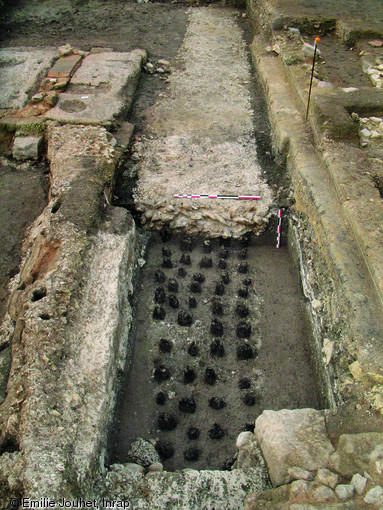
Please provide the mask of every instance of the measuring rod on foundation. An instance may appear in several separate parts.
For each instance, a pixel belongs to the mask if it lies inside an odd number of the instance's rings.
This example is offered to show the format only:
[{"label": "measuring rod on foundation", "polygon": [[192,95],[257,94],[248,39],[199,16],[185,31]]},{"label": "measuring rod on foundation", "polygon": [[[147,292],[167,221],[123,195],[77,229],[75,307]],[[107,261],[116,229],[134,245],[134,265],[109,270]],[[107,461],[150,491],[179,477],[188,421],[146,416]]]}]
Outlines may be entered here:
[{"label": "measuring rod on foundation", "polygon": [[280,210],[279,208],[278,215],[278,219],[277,236],[277,241],[276,248],[280,248],[281,232],[282,213],[282,212],[281,208]]},{"label": "measuring rod on foundation", "polygon": [[173,198],[199,199],[215,199],[248,200],[258,200],[262,198],[260,196],[250,195],[225,195],[207,194],[193,195],[181,194],[180,194],[173,195]]}]

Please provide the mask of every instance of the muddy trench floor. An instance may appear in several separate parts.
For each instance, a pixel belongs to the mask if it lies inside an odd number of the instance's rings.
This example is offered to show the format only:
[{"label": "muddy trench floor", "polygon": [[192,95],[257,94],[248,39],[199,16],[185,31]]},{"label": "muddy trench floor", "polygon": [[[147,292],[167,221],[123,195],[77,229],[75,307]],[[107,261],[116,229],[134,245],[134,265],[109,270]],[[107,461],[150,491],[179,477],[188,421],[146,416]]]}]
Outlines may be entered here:
[{"label": "muddy trench floor", "polygon": [[113,462],[128,462],[130,444],[140,436],[155,444],[167,471],[188,467],[199,469],[229,469],[234,459],[236,437],[243,430],[253,430],[255,418],[265,409],[320,407],[313,369],[310,364],[310,329],[306,320],[298,278],[286,248],[260,244],[253,239],[223,241],[174,235],[169,240],[153,234],[146,253],[141,282],[136,292],[133,363],[122,385],[116,428],[113,434]]}]

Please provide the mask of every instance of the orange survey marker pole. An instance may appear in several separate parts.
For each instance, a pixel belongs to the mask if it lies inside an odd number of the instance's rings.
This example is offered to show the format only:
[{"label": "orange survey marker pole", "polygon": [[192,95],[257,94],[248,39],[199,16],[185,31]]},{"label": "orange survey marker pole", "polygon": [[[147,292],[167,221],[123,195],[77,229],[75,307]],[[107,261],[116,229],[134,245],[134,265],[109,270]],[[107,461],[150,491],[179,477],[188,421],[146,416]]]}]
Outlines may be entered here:
[{"label": "orange survey marker pole", "polygon": [[315,39],[314,49],[313,60],[312,66],[310,83],[309,90],[307,107],[306,114],[306,122],[308,118],[308,117],[310,102],[311,93],[313,78],[315,63],[317,48],[318,42],[319,44],[320,39],[321,38],[317,37]]}]

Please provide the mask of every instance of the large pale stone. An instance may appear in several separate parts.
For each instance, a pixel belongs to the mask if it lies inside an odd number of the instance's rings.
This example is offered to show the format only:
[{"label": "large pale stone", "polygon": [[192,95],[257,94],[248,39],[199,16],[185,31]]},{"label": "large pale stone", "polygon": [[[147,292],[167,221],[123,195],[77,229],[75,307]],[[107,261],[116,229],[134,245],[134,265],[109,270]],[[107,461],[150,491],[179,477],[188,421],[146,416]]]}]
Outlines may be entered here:
[{"label": "large pale stone", "polygon": [[264,411],[262,415],[256,420],[255,433],[257,440],[267,464],[271,480],[274,486],[278,486],[290,482],[293,478],[288,469],[294,466],[313,471],[326,466],[330,455],[334,450],[326,434],[323,413],[312,409],[300,409],[298,410]]},{"label": "large pale stone", "polygon": [[76,71],[66,92],[61,94],[57,105],[44,115],[48,118],[62,122],[92,124],[113,122],[117,118],[121,118],[129,108],[137,85],[141,70],[141,66],[146,60],[146,51],[137,49],[130,52],[108,52],[91,54],[84,59],[80,68]]},{"label": "large pale stone", "polygon": [[1,71],[0,76],[0,108],[23,108],[31,95],[31,91],[36,89],[41,79],[45,74],[54,60],[56,52],[50,49],[40,50],[33,48],[5,48],[0,50]]},{"label": "large pale stone", "polygon": [[43,137],[41,136],[17,136],[14,141],[13,152],[13,157],[18,160],[37,159],[39,156],[42,145]]},{"label": "large pale stone", "polygon": [[348,434],[344,434],[340,437],[337,451],[331,455],[329,462],[330,468],[336,471],[343,476],[350,479],[354,474],[368,472],[374,479],[383,481],[379,463],[383,458],[383,433],[369,432],[371,433]]}]

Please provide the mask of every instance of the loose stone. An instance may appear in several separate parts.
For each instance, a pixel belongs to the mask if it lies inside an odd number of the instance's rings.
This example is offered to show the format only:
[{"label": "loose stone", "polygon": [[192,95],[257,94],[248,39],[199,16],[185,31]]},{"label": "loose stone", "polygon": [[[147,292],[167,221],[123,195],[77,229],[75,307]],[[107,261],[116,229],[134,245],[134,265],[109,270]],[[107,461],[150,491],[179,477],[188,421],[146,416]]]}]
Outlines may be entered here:
[{"label": "loose stone", "polygon": [[184,372],[184,382],[185,384],[189,384],[193,383],[196,378],[196,374],[194,370],[187,366]]},{"label": "loose stone", "polygon": [[205,376],[204,380],[206,384],[211,385],[211,386],[214,385],[217,379],[216,373],[215,373],[214,369],[210,368],[207,368],[205,371]]},{"label": "loose stone", "polygon": [[182,254],[180,261],[182,264],[190,266],[191,264],[191,260],[190,255],[184,254]]},{"label": "loose stone", "polygon": [[332,489],[336,487],[340,480],[339,475],[325,468],[321,468],[317,470],[317,474],[316,475],[315,480],[321,484],[328,486]]},{"label": "loose stone", "polygon": [[188,349],[188,353],[189,355],[194,357],[199,355],[199,349],[195,342],[193,342],[189,345]]},{"label": "loose stone", "polygon": [[188,439],[192,440],[196,440],[198,439],[200,435],[200,431],[198,428],[194,427],[190,427],[187,432],[187,435]]},{"label": "loose stone", "polygon": [[198,449],[193,447],[189,448],[184,452],[184,459],[190,462],[192,462],[198,460],[200,454]]},{"label": "loose stone", "polygon": [[166,278],[164,272],[160,270],[159,270],[154,273],[154,280],[158,283],[162,283],[164,282]]},{"label": "loose stone", "polygon": [[222,315],[223,313],[223,306],[221,301],[217,299],[214,299],[212,303],[212,313],[215,315]]},{"label": "loose stone", "polygon": [[218,397],[212,397],[209,401],[209,405],[212,409],[216,410],[220,410],[224,408],[226,405],[226,403],[222,398]]},{"label": "loose stone", "polygon": [[200,283],[196,281],[192,281],[190,285],[190,291],[194,293],[201,293],[202,291],[201,285]]},{"label": "loose stone", "polygon": [[242,274],[244,274],[248,272],[248,266],[247,262],[243,262],[238,265],[238,272]]},{"label": "loose stone", "polygon": [[177,298],[174,294],[170,294],[168,299],[169,305],[171,308],[175,309],[179,308],[179,302]]},{"label": "loose stone", "polygon": [[178,292],[179,286],[178,281],[174,279],[170,279],[168,283],[168,288],[169,292],[176,293]]},{"label": "loose stone", "polygon": [[171,260],[172,259],[166,258],[163,259],[162,267],[170,269],[173,267],[173,264]]},{"label": "loose stone", "polygon": [[158,428],[163,431],[169,431],[174,430],[177,426],[177,419],[172,414],[168,413],[162,413],[158,416],[157,425],[158,423]]},{"label": "loose stone", "polygon": [[251,334],[251,324],[246,322],[239,322],[236,328],[236,333],[239,338],[249,338]]},{"label": "loose stone", "polygon": [[211,344],[210,348],[210,352],[211,356],[222,357],[224,356],[225,352],[224,346],[223,345],[221,341],[217,339],[215,339]]},{"label": "loose stone", "polygon": [[229,284],[230,283],[230,279],[229,272],[227,271],[223,271],[221,275],[222,281],[225,285]]},{"label": "loose stone", "polygon": [[351,480],[350,484],[353,485],[356,491],[359,495],[363,494],[367,482],[367,478],[357,473],[358,474],[354,474]]},{"label": "loose stone", "polygon": [[157,405],[163,406],[165,404],[166,398],[165,394],[163,392],[159,392],[156,396],[156,401]]},{"label": "loose stone", "polygon": [[148,472],[163,472],[164,468],[163,469],[163,464],[159,462],[154,462],[156,463],[152,463],[148,468]]},{"label": "loose stone", "polygon": [[159,344],[159,350],[164,353],[169,353],[171,350],[173,346],[172,342],[166,339],[160,339]]},{"label": "loose stone", "polygon": [[181,310],[178,314],[178,324],[181,326],[189,326],[191,325],[193,321],[193,317],[185,311]]},{"label": "loose stone", "polygon": [[190,413],[191,414],[195,412],[196,407],[196,403],[194,397],[190,396],[192,397],[186,397],[182,398],[179,402],[179,410],[186,413]]},{"label": "loose stone", "polygon": [[367,492],[365,497],[364,498],[364,502],[368,504],[378,505],[379,504],[383,504],[383,490],[381,486],[377,486],[372,488]]},{"label": "loose stone", "polygon": [[172,444],[173,443],[159,442],[158,442],[155,447],[162,461],[169,459],[174,455],[174,448]]},{"label": "loose stone", "polygon": [[196,308],[197,306],[197,302],[195,298],[196,297],[190,296],[189,299],[189,307],[192,308]]},{"label": "loose stone", "polygon": [[154,301],[159,304],[165,303],[166,297],[165,291],[163,287],[160,287],[155,290]]},{"label": "loose stone", "polygon": [[212,427],[209,429],[208,434],[211,439],[213,439],[217,440],[222,439],[225,433],[221,426],[219,424],[215,423],[214,423]]},{"label": "loose stone", "polygon": [[200,283],[204,283],[206,279],[204,275],[201,273],[194,273],[192,279],[193,277],[193,280]]},{"label": "loose stone", "polygon": [[215,294],[221,296],[225,293],[225,287],[223,283],[221,282],[220,282],[216,284],[215,290]]},{"label": "loose stone", "polygon": [[238,296],[242,298],[247,298],[248,296],[248,288],[246,287],[240,287],[238,290]]},{"label": "loose stone", "polygon": [[355,489],[352,485],[340,484],[335,488],[335,492],[338,496],[340,499],[345,500],[350,499],[354,494]]},{"label": "loose stone", "polygon": [[169,379],[170,377],[170,372],[168,368],[163,365],[160,365],[159,367],[155,369],[154,373],[154,377],[155,381],[159,383]]},{"label": "loose stone", "polygon": [[257,351],[254,349],[248,344],[244,342],[237,347],[237,356],[238,360],[245,360],[254,359],[257,355]]},{"label": "loose stone", "polygon": [[200,264],[199,264],[201,268],[211,268],[213,265],[212,259],[208,257],[203,257],[200,262]]},{"label": "loose stone", "polygon": [[223,325],[219,320],[214,318],[211,323],[210,330],[211,334],[215,336],[222,336],[224,331],[223,326]]},{"label": "loose stone", "polygon": [[153,315],[152,315],[154,320],[162,320],[165,318],[166,314],[166,312],[164,308],[159,306],[155,306],[153,313]]}]

